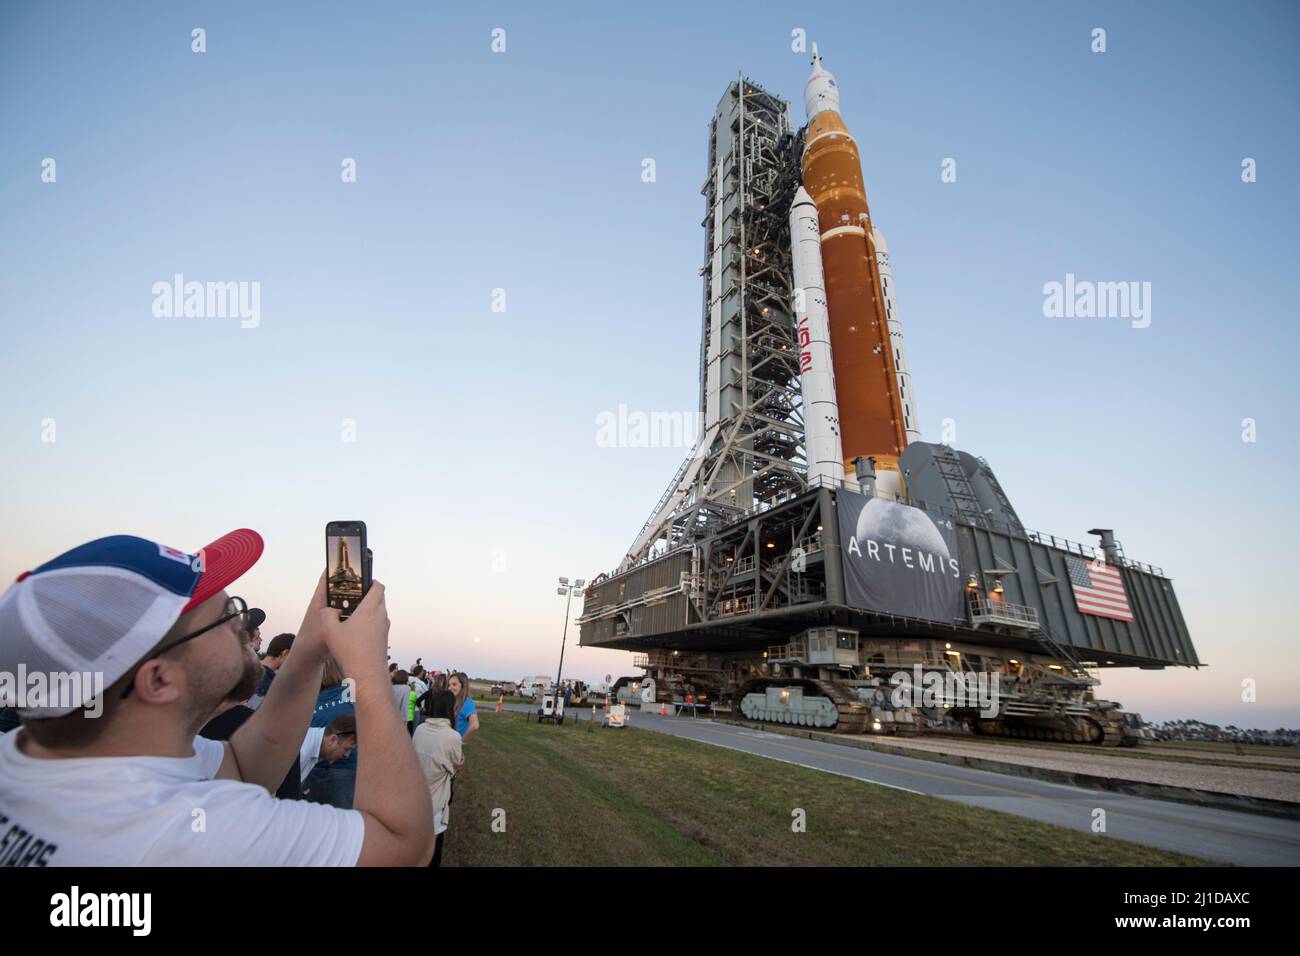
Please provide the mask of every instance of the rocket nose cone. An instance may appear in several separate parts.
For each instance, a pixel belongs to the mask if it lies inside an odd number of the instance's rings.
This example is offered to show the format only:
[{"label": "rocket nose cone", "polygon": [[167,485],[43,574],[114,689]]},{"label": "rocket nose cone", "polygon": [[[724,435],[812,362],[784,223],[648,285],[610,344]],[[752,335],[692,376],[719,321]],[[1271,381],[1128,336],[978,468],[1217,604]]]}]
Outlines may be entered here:
[{"label": "rocket nose cone", "polygon": [[805,84],[804,95],[806,116],[810,120],[819,113],[826,110],[839,112],[839,93],[833,75],[823,68],[819,55],[815,50],[812,70]]},{"label": "rocket nose cone", "polygon": [[811,197],[804,186],[800,185],[798,188],[793,199],[792,205],[797,205],[803,203],[812,203]]},{"label": "rocket nose cone", "polygon": [[812,46],[813,58],[811,64],[811,74],[815,76],[820,73],[824,73],[825,71],[822,65],[817,43],[813,42]]}]

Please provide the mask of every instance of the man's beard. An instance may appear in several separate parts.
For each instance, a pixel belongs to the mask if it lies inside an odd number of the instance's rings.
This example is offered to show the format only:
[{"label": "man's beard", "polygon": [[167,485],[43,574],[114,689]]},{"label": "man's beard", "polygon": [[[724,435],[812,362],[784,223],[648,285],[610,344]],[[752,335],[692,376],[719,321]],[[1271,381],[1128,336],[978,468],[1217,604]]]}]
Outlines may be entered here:
[{"label": "man's beard", "polygon": [[245,654],[244,669],[238,681],[225,697],[228,702],[243,703],[251,697],[261,683],[263,666],[249,645],[242,644]]},{"label": "man's beard", "polygon": [[238,678],[233,685],[219,675],[209,670],[199,670],[189,675],[190,705],[188,713],[191,734],[196,734],[219,708],[226,709],[223,704],[237,704],[246,701],[258,687],[261,677],[261,663],[248,645],[241,643],[244,657]]}]

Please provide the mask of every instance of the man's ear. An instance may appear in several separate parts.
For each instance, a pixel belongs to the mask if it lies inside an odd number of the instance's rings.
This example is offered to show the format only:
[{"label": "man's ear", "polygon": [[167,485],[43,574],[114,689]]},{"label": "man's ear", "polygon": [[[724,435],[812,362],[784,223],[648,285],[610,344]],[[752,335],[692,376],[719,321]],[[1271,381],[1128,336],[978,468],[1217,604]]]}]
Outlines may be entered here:
[{"label": "man's ear", "polygon": [[140,669],[134,681],[135,699],[149,704],[170,704],[180,697],[179,681],[181,676],[179,669],[171,662],[156,658],[145,663]]}]

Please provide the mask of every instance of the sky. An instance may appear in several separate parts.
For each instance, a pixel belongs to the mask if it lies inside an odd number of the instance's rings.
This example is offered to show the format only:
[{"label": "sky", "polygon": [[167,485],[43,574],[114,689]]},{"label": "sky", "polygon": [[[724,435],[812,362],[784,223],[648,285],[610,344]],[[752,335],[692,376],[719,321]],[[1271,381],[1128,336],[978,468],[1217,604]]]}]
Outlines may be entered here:
[{"label": "sky", "polygon": [[[841,89],[843,115],[859,144],[874,221],[888,239],[922,435],[987,457],[1027,526],[1084,542],[1090,527],[1114,527],[1128,555],[1171,574],[1204,669],[1106,672],[1102,693],[1151,719],[1193,717],[1246,726],[1300,726],[1300,635],[1292,602],[1297,521],[1297,240],[1300,5],[1284,2],[1011,3],[611,4],[76,3],[0,5],[0,270],[3,581],[95,536],[130,532],[191,551],[236,526],[260,531],[266,555],[233,590],[268,612],[264,636],[296,628],[319,574],[325,522],[361,518],[389,599],[392,657],[499,679],[554,672],[566,638],[565,673],[595,681],[633,671],[628,653],[578,648],[556,577],[587,578],[616,566],[688,449],[613,447],[597,439],[602,414],[696,412],[708,123],[725,86],[741,72],[790,102],[797,127],[809,58],[794,38],[816,40]],[[1150,322],[1043,315],[1045,283],[1082,280],[1150,283]],[[256,317],[158,315],[156,284],[186,281],[258,284]]]}]

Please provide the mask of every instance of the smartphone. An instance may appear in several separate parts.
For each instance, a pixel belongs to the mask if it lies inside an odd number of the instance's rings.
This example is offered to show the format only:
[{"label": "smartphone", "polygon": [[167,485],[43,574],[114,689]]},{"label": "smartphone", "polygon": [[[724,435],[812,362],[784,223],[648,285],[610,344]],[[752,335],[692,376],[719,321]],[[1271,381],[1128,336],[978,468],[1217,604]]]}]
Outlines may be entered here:
[{"label": "smartphone", "polygon": [[361,521],[330,521],[326,528],[327,580],[327,605],[339,611],[341,619],[349,616],[370,588],[371,581],[371,553],[368,547],[366,525]]}]

